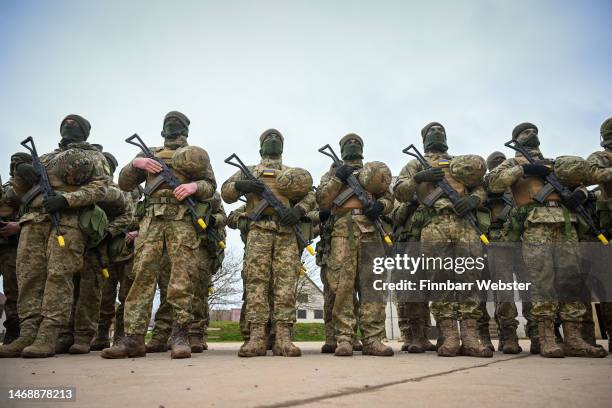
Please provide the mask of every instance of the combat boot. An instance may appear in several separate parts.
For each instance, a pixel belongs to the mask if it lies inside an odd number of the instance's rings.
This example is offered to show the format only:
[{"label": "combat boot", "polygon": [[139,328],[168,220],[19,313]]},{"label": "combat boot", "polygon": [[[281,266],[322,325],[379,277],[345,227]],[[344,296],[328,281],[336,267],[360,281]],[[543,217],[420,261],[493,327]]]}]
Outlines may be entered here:
[{"label": "combat boot", "polygon": [[363,345],[361,341],[356,337],[354,337],[352,343],[353,351],[362,352],[363,350]]},{"label": "combat boot", "polygon": [[202,353],[204,350],[203,342],[202,341],[202,337],[198,335],[189,335],[188,339],[192,353]]},{"label": "combat boot", "polygon": [[55,343],[55,354],[63,354],[68,353],[69,349],[74,343],[74,336],[70,333],[61,333],[58,337]]},{"label": "combat boot", "polygon": [[466,356],[481,357],[493,357],[493,351],[485,346],[481,341],[478,334],[478,321],[475,319],[465,319],[460,321],[461,348],[460,349],[461,354]]},{"label": "combat boot", "polygon": [[517,354],[523,351],[520,346],[518,341],[518,337],[516,332],[516,328],[512,326],[500,327],[500,336],[498,349],[503,351],[504,354]]},{"label": "combat boot", "polygon": [[428,337],[429,333],[429,327],[425,324],[420,324],[421,329],[422,327],[422,331],[423,335],[420,338],[421,347],[426,351],[436,351],[437,349],[436,345],[435,345],[430,341]]},{"label": "combat boot", "polygon": [[238,353],[238,357],[248,357],[265,356],[267,352],[267,344],[265,332],[265,325],[257,324],[251,324],[250,327],[250,333],[249,340],[242,345]]},{"label": "combat boot", "polygon": [[144,335],[128,335],[122,337],[113,343],[112,347],[102,350],[100,356],[104,358],[111,359],[133,358],[146,356],[146,351],[144,339]]},{"label": "combat boot", "polygon": [[24,348],[21,354],[22,357],[27,358],[45,358],[54,356],[55,352],[57,337],[57,329],[51,326],[44,321],[40,325],[35,341],[30,345]]},{"label": "combat boot", "polygon": [[34,342],[35,338],[34,334],[26,333],[22,332],[18,338],[9,344],[5,344],[0,347],[0,358],[9,358],[20,357],[22,352],[24,348],[30,345]]},{"label": "combat boot", "polygon": [[530,353],[533,354],[540,354],[540,342],[539,337],[535,336],[534,337],[530,337]]},{"label": "combat boot", "polygon": [[297,357],[301,356],[301,350],[291,342],[291,324],[287,323],[276,323],[276,331],[275,342],[273,350],[273,354],[276,356],[293,357]]},{"label": "combat boot", "polygon": [[458,329],[457,328],[457,321],[452,319],[441,319],[438,324],[441,336],[438,341],[439,343],[437,350],[438,356],[451,357],[455,357],[459,352],[461,347]]},{"label": "combat boot", "polygon": [[604,347],[596,343],[595,332],[595,328],[593,323],[591,322],[582,322],[581,327],[581,335],[585,342],[586,342],[592,346],[599,348],[603,348]]},{"label": "combat boot", "polygon": [[335,356],[351,356],[353,355],[353,351],[352,342],[346,341],[339,341],[334,353]]},{"label": "combat boot", "polygon": [[110,348],[110,340],[107,333],[106,337],[105,335],[99,335],[94,338],[90,345],[90,350],[95,351],[100,351],[106,348]]},{"label": "combat boot", "polygon": [[86,354],[90,352],[90,346],[91,338],[87,337],[77,336],[75,338],[74,344],[69,348],[68,353],[71,354]]},{"label": "combat boot", "polygon": [[402,330],[402,336],[404,340],[404,341],[401,347],[400,351],[404,352],[408,352],[411,344],[412,344],[412,332],[410,328],[410,326],[408,329]]},{"label": "combat boot", "polygon": [[173,326],[171,338],[171,358],[176,359],[191,358],[191,348],[188,339],[188,325],[181,325],[177,323],[174,323]]},{"label": "combat boot", "polygon": [[562,322],[565,340],[564,341],[564,347],[565,355],[576,357],[586,357],[601,358],[607,356],[607,352],[602,348],[594,347],[583,340],[580,331],[580,324],[576,322]]},{"label": "combat boot", "polygon": [[321,348],[321,353],[326,354],[330,354],[335,352],[337,345],[335,341],[331,342],[328,341],[330,340],[326,340],[326,341],[322,347]]},{"label": "combat boot", "polygon": [[364,345],[362,353],[363,355],[380,356],[393,356],[394,352],[392,348],[384,344],[380,340],[376,339],[374,340],[368,340]]},{"label": "combat boot", "polygon": [[549,358],[561,358],[565,356],[564,351],[556,341],[554,322],[553,320],[547,319],[538,322],[538,332],[540,355]]},{"label": "combat boot", "polygon": [[478,327],[478,332],[479,338],[483,346],[490,350],[492,352],[496,351],[495,350],[494,346],[492,343],[490,335],[489,325],[488,323],[486,324],[479,324]]},{"label": "combat boot", "polygon": [[145,345],[146,349],[146,353],[153,353],[166,352],[168,349],[168,340],[166,339],[163,340],[155,337],[151,338]]},{"label": "combat boot", "polygon": [[12,318],[5,321],[4,324],[6,330],[3,341],[3,344],[6,345],[10,344],[18,338],[20,333],[20,329],[19,320],[15,318]]}]

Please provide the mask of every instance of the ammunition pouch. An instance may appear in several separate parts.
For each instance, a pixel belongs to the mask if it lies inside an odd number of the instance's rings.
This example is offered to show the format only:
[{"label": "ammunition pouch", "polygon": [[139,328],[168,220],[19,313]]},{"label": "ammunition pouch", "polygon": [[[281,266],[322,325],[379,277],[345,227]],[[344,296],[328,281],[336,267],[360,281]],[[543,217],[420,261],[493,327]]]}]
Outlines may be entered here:
[{"label": "ammunition pouch", "polygon": [[93,205],[80,210],[78,218],[78,223],[81,230],[88,238],[87,247],[90,248],[96,247],[104,239],[109,222],[106,214],[98,205]]},{"label": "ammunition pouch", "polygon": [[436,211],[434,209],[424,206],[420,206],[414,213],[411,218],[410,226],[409,230],[405,231],[410,241],[414,240],[416,241],[420,240],[421,233],[422,229],[430,223],[435,215],[436,215]]},{"label": "ammunition pouch", "polygon": [[478,208],[475,213],[478,226],[479,227],[481,231],[489,231],[490,228],[492,224],[491,219],[491,214],[489,209],[487,208]]}]

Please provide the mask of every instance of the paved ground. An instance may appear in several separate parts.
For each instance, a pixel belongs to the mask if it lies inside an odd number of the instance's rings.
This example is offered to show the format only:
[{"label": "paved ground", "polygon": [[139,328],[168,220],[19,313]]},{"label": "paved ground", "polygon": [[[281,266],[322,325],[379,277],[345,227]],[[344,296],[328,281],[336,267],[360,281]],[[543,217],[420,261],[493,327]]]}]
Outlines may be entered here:
[{"label": "paved ground", "polygon": [[493,359],[480,359],[465,357],[441,358],[432,353],[417,355],[403,353],[390,358],[362,357],[359,352],[352,358],[339,358],[319,353],[320,343],[298,343],[304,353],[303,358],[287,358],[273,357],[242,359],[236,356],[239,343],[212,344],[210,350],[191,359],[171,361],[168,354],[152,354],[145,358],[110,361],[101,359],[97,353],[81,356],[64,355],[44,360],[0,359],[0,387],[17,386],[76,386],[77,401],[61,404],[44,402],[0,403],[0,407],[62,406],[69,407],[215,407],[317,407],[321,406],[338,407],[424,406],[445,407],[510,406],[514,407],[551,406],[609,407],[612,399],[612,355],[605,359],[546,359],[524,353],[510,357],[497,352]]}]

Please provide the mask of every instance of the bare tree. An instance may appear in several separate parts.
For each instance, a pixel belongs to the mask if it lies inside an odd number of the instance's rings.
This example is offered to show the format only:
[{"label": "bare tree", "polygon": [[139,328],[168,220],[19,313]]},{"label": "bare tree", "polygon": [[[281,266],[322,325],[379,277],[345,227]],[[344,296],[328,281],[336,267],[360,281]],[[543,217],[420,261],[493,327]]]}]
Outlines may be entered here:
[{"label": "bare tree", "polygon": [[235,251],[227,250],[225,254],[223,265],[212,277],[213,290],[208,299],[210,309],[222,309],[231,306],[237,306],[241,304],[242,288],[242,284],[241,273],[243,264],[242,261],[242,256],[238,255]]},{"label": "bare tree", "polygon": [[313,294],[311,285],[309,279],[315,283],[320,282],[319,274],[321,269],[316,265],[315,258],[306,253],[303,253],[301,261],[304,268],[304,273],[298,279],[296,285],[296,309],[305,309],[312,305]]}]

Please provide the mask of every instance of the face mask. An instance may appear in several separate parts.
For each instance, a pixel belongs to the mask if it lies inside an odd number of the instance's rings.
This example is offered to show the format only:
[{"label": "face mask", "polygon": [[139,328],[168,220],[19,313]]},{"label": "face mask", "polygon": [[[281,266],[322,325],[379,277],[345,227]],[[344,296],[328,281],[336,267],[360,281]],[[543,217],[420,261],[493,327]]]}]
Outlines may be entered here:
[{"label": "face mask", "polygon": [[81,128],[77,125],[71,125],[65,124],[67,125],[62,126],[61,131],[62,140],[60,142],[61,146],[66,146],[71,143],[82,142],[86,140],[85,136]]},{"label": "face mask", "polygon": [[280,156],[283,151],[283,145],[281,140],[277,137],[267,137],[262,144],[260,152],[261,156]]},{"label": "face mask", "polygon": [[539,147],[540,144],[539,139],[537,133],[531,133],[528,135],[522,135],[522,134],[517,137],[517,142],[523,146],[527,148],[535,148]]},{"label": "face mask", "polygon": [[171,150],[175,150],[186,145],[187,145],[187,137],[183,135],[177,135],[177,136],[170,138],[165,138],[164,141],[164,147]]},{"label": "face mask", "polygon": [[430,151],[447,152],[448,148],[446,141],[446,137],[445,133],[439,130],[435,129],[428,132],[425,137],[423,143],[425,152]]},{"label": "face mask", "polygon": [[182,123],[178,122],[171,121],[167,121],[164,125],[164,127],[160,135],[165,138],[175,138],[182,134],[187,134],[186,129]]},{"label": "face mask", "polygon": [[362,146],[356,142],[351,144],[346,144],[342,147],[341,152],[341,156],[343,160],[350,160],[363,159],[362,152]]}]

